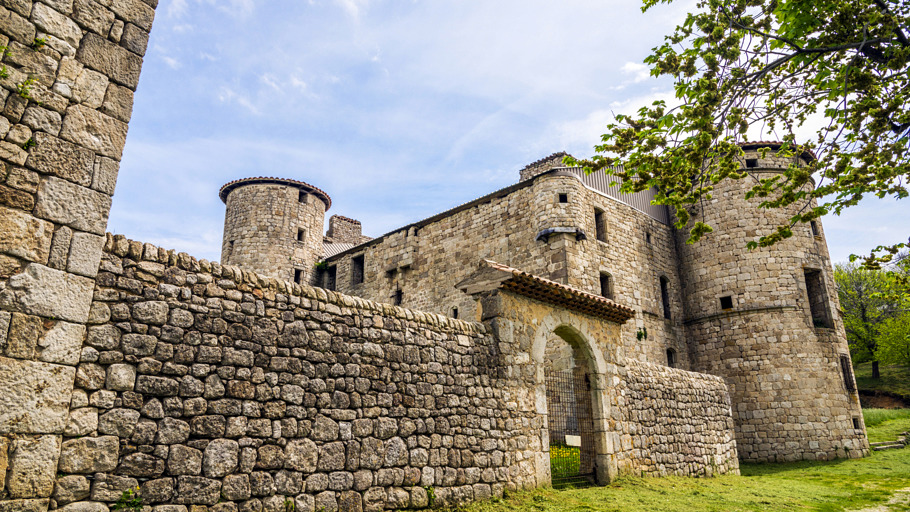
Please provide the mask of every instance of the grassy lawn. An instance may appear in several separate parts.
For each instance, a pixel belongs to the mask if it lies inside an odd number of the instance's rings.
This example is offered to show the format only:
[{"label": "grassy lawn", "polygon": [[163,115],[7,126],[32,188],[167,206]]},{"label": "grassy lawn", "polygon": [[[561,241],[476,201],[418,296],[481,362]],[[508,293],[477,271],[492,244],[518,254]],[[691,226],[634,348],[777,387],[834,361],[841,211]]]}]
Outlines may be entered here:
[{"label": "grassy lawn", "polygon": [[[761,511],[794,510],[817,511],[850,511],[886,503],[896,490],[910,488],[910,448],[875,453],[866,459],[776,464],[748,464],[741,467],[742,476],[722,476],[714,478],[625,478],[606,487],[560,490],[542,489],[514,494],[505,499],[471,505],[464,510],[472,512],[538,511],[543,512],[583,511],[624,512],[647,511]],[[895,414],[891,419],[873,409],[867,422],[870,437],[894,439],[897,432],[910,430],[910,414]],[[890,511],[910,511],[910,505],[891,505]]]},{"label": "grassy lawn", "polygon": [[892,366],[880,365],[880,370],[881,380],[874,380],[871,378],[872,366],[871,362],[859,364],[855,368],[855,376],[859,390],[884,391],[903,397],[905,399],[910,400],[910,367],[896,365]]}]

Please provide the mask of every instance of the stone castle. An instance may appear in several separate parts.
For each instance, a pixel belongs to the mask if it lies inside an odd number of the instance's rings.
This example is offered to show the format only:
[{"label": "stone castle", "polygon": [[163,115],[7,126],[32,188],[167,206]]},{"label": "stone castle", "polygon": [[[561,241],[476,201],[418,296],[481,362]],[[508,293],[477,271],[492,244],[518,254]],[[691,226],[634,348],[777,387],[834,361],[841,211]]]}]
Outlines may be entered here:
[{"label": "stone castle", "polygon": [[[0,410],[0,512],[104,512],[135,497],[151,512],[361,511],[455,505],[571,477],[604,483],[620,475],[708,475],[738,471],[738,461],[856,458],[869,452],[820,223],[805,227],[776,247],[747,252],[744,243],[787,217],[786,212],[760,211],[741,201],[743,183],[722,183],[697,213],[717,230],[696,246],[684,245],[662,208],[650,205],[649,195],[623,196],[596,177],[559,166],[559,155],[523,169],[520,183],[372,240],[362,236],[359,222],[336,215],[322,234],[329,195],[301,181],[271,178],[240,179],[221,188],[227,208],[222,262],[210,262],[105,232],[132,104],[158,0],[0,0],[0,59]],[[743,165],[756,173],[777,172],[789,163],[757,152],[769,143],[746,145]],[[554,445],[575,457],[571,476],[549,453]]]}]

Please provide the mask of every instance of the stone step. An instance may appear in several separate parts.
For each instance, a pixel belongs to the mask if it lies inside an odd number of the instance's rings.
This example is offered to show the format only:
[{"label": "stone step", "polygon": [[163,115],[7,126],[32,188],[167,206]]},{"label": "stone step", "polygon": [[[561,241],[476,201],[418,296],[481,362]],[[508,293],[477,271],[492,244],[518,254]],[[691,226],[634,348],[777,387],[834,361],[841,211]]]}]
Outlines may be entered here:
[{"label": "stone step", "polygon": [[906,446],[900,443],[891,443],[893,444],[888,444],[871,447],[873,451],[879,451],[891,449],[902,449]]},{"label": "stone step", "polygon": [[870,446],[873,447],[880,446],[891,445],[896,443],[896,441],[887,441],[885,442],[878,442],[870,443]]}]

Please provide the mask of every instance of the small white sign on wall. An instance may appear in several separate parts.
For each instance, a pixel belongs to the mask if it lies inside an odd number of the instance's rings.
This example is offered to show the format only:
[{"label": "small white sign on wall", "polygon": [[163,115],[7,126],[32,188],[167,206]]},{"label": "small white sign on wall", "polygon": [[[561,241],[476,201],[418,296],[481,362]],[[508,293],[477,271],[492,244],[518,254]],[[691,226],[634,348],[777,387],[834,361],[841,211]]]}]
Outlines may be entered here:
[{"label": "small white sign on wall", "polygon": [[565,441],[567,446],[580,447],[581,445],[581,436],[571,435],[565,435]]}]

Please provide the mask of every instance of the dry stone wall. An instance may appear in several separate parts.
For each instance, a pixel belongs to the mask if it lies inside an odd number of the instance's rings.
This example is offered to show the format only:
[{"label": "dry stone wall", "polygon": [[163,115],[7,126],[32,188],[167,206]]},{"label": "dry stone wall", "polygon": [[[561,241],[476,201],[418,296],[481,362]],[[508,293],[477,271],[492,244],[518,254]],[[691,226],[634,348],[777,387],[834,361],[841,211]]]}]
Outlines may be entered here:
[{"label": "dry stone wall", "polygon": [[739,468],[730,399],[725,382],[719,377],[675,369],[664,366],[629,360],[619,406],[624,418],[619,465],[620,472],[653,476],[738,474]]},{"label": "dry stone wall", "polygon": [[[439,506],[501,495],[504,489],[539,484],[525,461],[531,458],[527,441],[536,420],[534,411],[506,407],[508,400],[491,357],[495,342],[482,325],[413,311],[271,279],[116,237],[108,237],[97,281],[85,347],[81,350],[53,498],[59,506],[83,501],[111,505],[125,489],[139,485],[145,503],[169,512],[193,505],[212,512],[284,511],[287,499],[296,504],[296,510],[377,510],[428,506],[431,496]],[[47,485],[53,488],[55,472],[51,469]]]},{"label": "dry stone wall", "polygon": [[0,2],[0,91],[0,390],[0,511],[43,511],[48,508],[65,424],[65,410],[70,399],[86,323],[90,315],[95,276],[100,261],[106,226],[143,57],[158,0],[8,0]]}]

